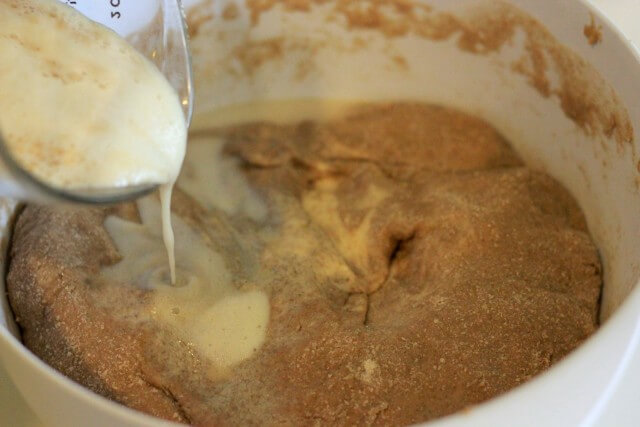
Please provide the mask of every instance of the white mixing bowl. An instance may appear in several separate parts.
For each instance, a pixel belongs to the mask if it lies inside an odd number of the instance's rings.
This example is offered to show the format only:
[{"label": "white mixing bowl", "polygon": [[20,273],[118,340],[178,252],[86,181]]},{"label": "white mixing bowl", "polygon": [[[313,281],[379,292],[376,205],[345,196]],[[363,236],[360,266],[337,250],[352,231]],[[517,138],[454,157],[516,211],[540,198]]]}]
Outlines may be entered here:
[{"label": "white mixing bowl", "polygon": [[[456,48],[456,35],[436,42],[413,35],[388,38],[375,29],[350,28],[338,19],[328,23],[323,18],[331,3],[305,11],[285,11],[282,3],[262,15],[257,25],[250,25],[251,16],[243,5],[234,21],[221,19],[226,1],[207,2],[215,14],[213,25],[227,36],[194,43],[197,89],[196,108],[201,115],[225,106],[247,102],[306,97],[371,100],[394,99],[417,99],[446,105],[479,115],[495,125],[532,167],[548,172],[571,191],[584,209],[591,231],[603,258],[605,281],[602,303],[602,328],[582,346],[545,373],[510,392],[466,412],[435,421],[440,425],[608,425],[639,424],[640,408],[633,413],[633,393],[624,380],[629,374],[640,378],[640,288],[636,287],[640,274],[640,175],[637,155],[640,138],[640,59],[637,52],[601,14],[582,0],[514,0],[510,2],[544,24],[555,38],[587,61],[618,94],[620,103],[625,106],[633,129],[633,142],[618,143],[597,129],[587,132],[566,114],[556,94],[544,96],[531,85],[522,73],[513,72],[514,59],[522,53],[523,32],[496,52],[480,56]],[[21,345],[3,292],[0,298],[0,357],[14,383],[46,425],[139,426],[161,425],[166,423],[117,405],[80,387],[46,365]],[[233,56],[239,47],[277,38],[283,43],[279,54],[264,59],[249,71]],[[479,4],[478,0],[435,0],[427,2],[456,14],[465,13],[467,6]],[[582,31],[592,18],[602,27],[602,41],[591,46]],[[9,203],[2,210],[4,253],[14,206]],[[560,80],[550,67],[549,74],[552,87]],[[600,87],[600,96],[611,97],[608,88]],[[600,98],[594,97],[592,108],[599,109]],[[554,64],[547,52],[546,63]],[[597,87],[596,80],[584,84]],[[201,78],[208,71],[209,80]],[[624,413],[627,418],[615,418]]]}]

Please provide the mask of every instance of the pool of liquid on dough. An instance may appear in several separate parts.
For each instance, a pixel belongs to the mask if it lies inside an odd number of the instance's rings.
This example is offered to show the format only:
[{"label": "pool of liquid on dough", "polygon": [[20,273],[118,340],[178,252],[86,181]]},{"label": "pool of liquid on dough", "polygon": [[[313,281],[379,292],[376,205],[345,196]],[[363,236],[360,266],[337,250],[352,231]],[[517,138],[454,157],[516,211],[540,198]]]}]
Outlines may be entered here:
[{"label": "pool of liquid on dough", "polygon": [[[195,348],[218,368],[227,368],[251,356],[263,343],[268,327],[270,307],[267,294],[261,290],[237,288],[221,254],[207,244],[206,238],[175,214],[172,220],[176,234],[175,246],[177,278],[176,286],[168,286],[166,263],[162,248],[162,237],[158,231],[162,216],[170,214],[166,198],[159,203],[151,196],[136,202],[143,224],[127,221],[115,216],[107,218],[105,225],[123,258],[120,262],[101,271],[102,276],[107,282],[131,285],[153,290],[148,315]],[[228,217],[240,216],[256,222],[263,222],[268,216],[267,206],[253,190],[240,170],[238,160],[223,153],[224,139],[206,130],[254,121],[267,121],[285,124],[307,119],[322,120],[334,119],[346,114],[355,103],[344,101],[310,100],[285,100],[234,106],[208,114],[195,116],[196,130],[190,138],[182,171],[176,185],[179,189],[195,199],[206,210],[220,212]]]},{"label": "pool of liquid on dough", "polygon": [[232,286],[232,275],[226,267],[222,256],[206,244],[206,240],[178,217],[174,216],[172,221],[178,237],[176,241],[177,286],[169,286],[167,282],[168,274],[166,260],[162,247],[160,203],[153,197],[147,197],[137,202],[142,224],[127,221],[117,217],[108,217],[105,226],[123,258],[120,262],[102,270],[101,276],[111,283],[123,283],[153,290],[152,299],[147,313],[138,313],[142,318],[146,314],[166,327],[194,347],[220,369],[239,362],[253,354],[264,340],[269,314],[269,304],[265,292],[255,290],[241,291]]}]

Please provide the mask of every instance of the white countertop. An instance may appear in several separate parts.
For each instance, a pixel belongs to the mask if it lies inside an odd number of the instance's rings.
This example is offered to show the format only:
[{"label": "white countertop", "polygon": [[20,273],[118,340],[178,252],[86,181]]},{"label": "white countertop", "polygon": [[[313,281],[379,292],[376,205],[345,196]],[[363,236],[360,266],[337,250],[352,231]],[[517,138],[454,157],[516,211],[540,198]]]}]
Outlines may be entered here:
[{"label": "white countertop", "polygon": [[[45,425],[32,413],[27,404],[13,385],[7,375],[4,368],[0,364],[0,426],[25,427],[41,427]],[[640,19],[640,1],[636,0],[590,0],[593,4],[602,9],[622,30],[629,39],[635,41],[636,45],[640,47],[640,26],[637,25],[637,20]],[[640,363],[638,363],[637,376],[640,380]],[[635,405],[635,402],[626,402],[630,405]],[[622,414],[625,408],[619,408]]]}]

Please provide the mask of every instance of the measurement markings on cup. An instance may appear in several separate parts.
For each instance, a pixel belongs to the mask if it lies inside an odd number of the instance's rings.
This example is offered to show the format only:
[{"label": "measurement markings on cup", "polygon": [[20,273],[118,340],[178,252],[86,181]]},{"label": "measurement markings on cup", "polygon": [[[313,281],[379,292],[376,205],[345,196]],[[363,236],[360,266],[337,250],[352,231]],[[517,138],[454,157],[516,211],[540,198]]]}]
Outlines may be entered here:
[{"label": "measurement markings on cup", "polygon": [[[122,17],[121,8],[122,0],[106,0],[108,3],[107,11],[111,19],[119,19]],[[77,8],[81,11],[83,11],[83,6],[79,4],[82,1],[78,0],[63,0],[64,3],[72,7]]]},{"label": "measurement markings on cup", "polygon": [[120,19],[121,17],[121,12],[117,10],[120,6],[121,2],[121,0],[109,0],[109,2],[111,6],[114,10],[111,11],[111,18],[114,19]]}]

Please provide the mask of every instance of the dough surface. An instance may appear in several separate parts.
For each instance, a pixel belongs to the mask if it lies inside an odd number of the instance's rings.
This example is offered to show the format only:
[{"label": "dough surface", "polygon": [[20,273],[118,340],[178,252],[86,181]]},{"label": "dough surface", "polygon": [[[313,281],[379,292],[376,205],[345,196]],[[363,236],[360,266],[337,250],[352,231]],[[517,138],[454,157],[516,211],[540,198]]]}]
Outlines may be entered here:
[{"label": "dough surface", "polygon": [[530,379],[566,355],[596,330],[602,267],[580,210],[570,195],[549,176],[526,168],[501,136],[485,122],[454,110],[421,104],[362,105],[343,119],[322,123],[307,121],[292,125],[255,123],[213,130],[192,140],[191,145],[223,140],[223,157],[236,159],[243,176],[267,207],[267,216],[258,219],[203,204],[178,187],[173,202],[174,212],[223,257],[237,289],[259,289],[269,296],[270,314],[266,339],[253,356],[223,371],[192,348],[188,341],[146,318],[153,291],[125,283],[107,283],[99,278],[101,269],[120,261],[120,253],[103,225],[108,214],[139,222],[136,204],[100,209],[27,206],[17,220],[12,245],[8,284],[9,297],[26,346],[56,369],[98,393],[136,409],[167,419],[201,425],[283,424],[394,425],[419,422],[449,414],[494,397]]}]

